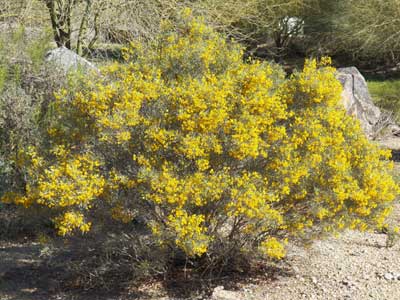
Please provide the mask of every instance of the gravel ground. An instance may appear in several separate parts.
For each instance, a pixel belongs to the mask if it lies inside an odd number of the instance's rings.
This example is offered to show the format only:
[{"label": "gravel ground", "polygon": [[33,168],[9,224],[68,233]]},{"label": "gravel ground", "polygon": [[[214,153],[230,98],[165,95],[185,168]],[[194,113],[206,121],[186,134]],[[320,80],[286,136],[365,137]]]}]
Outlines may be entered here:
[{"label": "gravel ground", "polygon": [[[233,300],[237,299],[254,300],[286,300],[309,299],[322,299],[326,300],[341,299],[362,300],[366,299],[383,300],[400,300],[400,241],[396,241],[395,245],[390,248],[386,247],[387,235],[382,233],[347,231],[338,238],[331,238],[314,242],[312,246],[306,249],[294,246],[289,247],[287,258],[281,264],[282,269],[287,269],[289,274],[279,276],[274,280],[261,284],[244,286],[238,291],[224,294],[217,290],[214,294],[214,300]],[[400,224],[400,205],[397,205],[389,223]]]},{"label": "gravel ground", "polygon": [[361,300],[365,299],[400,300],[400,247],[398,243],[392,248],[385,248],[386,235],[380,234],[349,231],[337,239],[330,239],[316,242],[310,249],[292,248],[287,260],[293,271],[293,276],[281,276],[275,281],[266,285],[247,287],[245,292],[241,295],[243,299],[280,299],[348,299]]},{"label": "gravel ground", "polygon": [[[281,263],[282,269],[289,270],[288,274],[277,275],[276,279],[254,284],[240,284],[239,289],[234,291],[225,290],[220,287],[216,289],[212,298],[216,300],[264,300],[331,299],[347,299],[362,300],[366,299],[393,300],[400,300],[400,241],[393,248],[385,248],[386,235],[379,233],[364,233],[349,231],[337,239],[329,239],[315,242],[310,248],[290,247],[287,259]],[[18,300],[33,299],[92,299],[86,294],[85,298],[77,297],[45,289],[50,276],[46,273],[52,270],[38,268],[38,245],[27,244],[17,245],[8,244],[0,247],[0,300],[13,299]],[[139,299],[133,296],[107,296],[101,297],[97,294],[95,299],[120,300]],[[158,300],[172,300],[173,298],[160,296],[151,299]]]}]

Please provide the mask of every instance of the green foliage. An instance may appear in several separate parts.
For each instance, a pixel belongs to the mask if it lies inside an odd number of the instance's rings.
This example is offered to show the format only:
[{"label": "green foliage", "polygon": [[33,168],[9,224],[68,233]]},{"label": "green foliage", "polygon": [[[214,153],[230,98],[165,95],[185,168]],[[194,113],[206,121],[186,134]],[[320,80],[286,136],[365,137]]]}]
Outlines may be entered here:
[{"label": "green foliage", "polygon": [[36,71],[43,65],[45,55],[51,48],[51,43],[50,45],[51,37],[49,30],[44,30],[42,34],[37,38],[29,42],[26,48],[26,52]]},{"label": "green foliage", "polygon": [[400,80],[394,79],[389,80],[379,81],[368,81],[368,87],[375,103],[377,106],[382,108],[388,111],[393,112],[398,121],[400,117]]},{"label": "green foliage", "polygon": [[0,69],[0,92],[2,92],[4,90],[6,82],[7,76],[7,68],[5,66],[1,66]]},{"label": "green foliage", "polygon": [[48,98],[54,91],[51,87],[55,88],[61,81],[55,78],[51,70],[44,65],[44,54],[48,49],[50,40],[48,35],[40,35],[36,37],[28,36],[24,27],[20,26],[0,34],[0,194],[3,194],[4,190],[13,186],[17,186],[23,182],[23,174],[15,164],[19,151],[39,138],[39,130],[40,114],[46,109]]}]

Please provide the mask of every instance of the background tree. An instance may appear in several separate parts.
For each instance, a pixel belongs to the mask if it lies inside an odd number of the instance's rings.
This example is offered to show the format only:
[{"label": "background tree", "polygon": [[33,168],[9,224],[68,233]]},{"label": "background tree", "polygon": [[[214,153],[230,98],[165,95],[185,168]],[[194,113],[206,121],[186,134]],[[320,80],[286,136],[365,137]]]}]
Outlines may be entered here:
[{"label": "background tree", "polygon": [[346,45],[348,51],[354,53],[355,56],[363,58],[379,60],[388,64],[397,63],[400,58],[400,0],[368,0],[361,2],[353,0],[344,1],[341,19],[337,31],[338,39],[342,41],[342,46]]},{"label": "background tree", "polygon": [[279,0],[260,0],[240,1],[236,0],[222,1],[201,0],[193,2],[194,12],[203,14],[210,23],[219,30],[222,31],[247,45],[249,51],[255,53],[258,49],[262,49],[267,52],[267,57],[279,60],[288,52],[292,41],[302,35],[305,17],[313,10],[317,8],[318,0],[291,0],[287,1]]},{"label": "background tree", "polygon": [[[88,24],[88,18],[93,12],[93,0],[43,0],[47,8],[49,15],[54,36],[54,39],[58,47],[64,46],[70,49],[73,49],[72,40],[74,31],[77,31],[76,42],[75,48],[79,54],[81,50],[83,40]],[[78,20],[73,20],[76,14]]]},{"label": "background tree", "polygon": [[177,3],[173,0],[150,1],[138,0],[130,0],[126,1],[118,0],[114,1],[106,0],[42,0],[46,4],[54,34],[54,39],[58,47],[63,46],[81,53],[83,47],[92,48],[98,39],[109,40],[115,43],[126,43],[136,38],[144,37],[148,39],[157,34],[161,20],[168,18],[170,12],[177,9]]}]

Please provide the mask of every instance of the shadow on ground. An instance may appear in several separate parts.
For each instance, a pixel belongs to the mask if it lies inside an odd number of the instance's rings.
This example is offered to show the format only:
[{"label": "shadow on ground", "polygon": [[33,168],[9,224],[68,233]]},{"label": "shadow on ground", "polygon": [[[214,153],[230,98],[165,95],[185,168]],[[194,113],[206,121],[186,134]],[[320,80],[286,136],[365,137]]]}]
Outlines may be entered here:
[{"label": "shadow on ground", "polygon": [[[85,274],[80,271],[71,270],[68,265],[76,259],[86,260],[81,253],[76,254],[67,249],[63,249],[50,257],[43,254],[43,246],[36,243],[13,244],[0,241],[0,299],[9,300],[107,300],[144,299],[154,299],[165,297],[172,299],[208,299],[215,287],[221,285],[230,290],[238,290],[240,285],[272,281],[279,277],[286,276],[292,276],[289,266],[269,266],[261,265],[253,267],[250,272],[222,273],[206,278],[202,278],[188,270],[176,269],[171,271],[158,280],[138,282],[128,276],[123,277],[119,274],[109,274],[102,279],[110,282],[99,282],[94,288],[87,288],[82,280],[90,280],[90,268],[85,269]],[[154,286],[159,287],[159,291],[154,291]]]},{"label": "shadow on ground", "polygon": [[[0,299],[9,300],[50,300],[54,299],[67,300],[102,300],[123,299],[124,290],[119,285],[112,289],[104,289],[88,290],[72,287],[73,279],[82,274],[75,274],[70,271],[66,271],[71,258],[71,253],[67,253],[62,251],[51,260],[43,258],[41,254],[42,246],[34,243],[16,244],[2,244],[0,241]],[[131,294],[129,299],[137,299],[146,295],[135,295]]]},{"label": "shadow on ground", "polygon": [[200,278],[195,274],[191,274],[190,270],[183,272],[180,270],[173,271],[166,276],[166,280],[162,281],[163,287],[170,299],[209,299],[214,289],[218,286],[223,286],[225,290],[233,291],[238,290],[245,285],[254,284],[266,283],[274,281],[281,277],[289,277],[294,276],[290,266],[284,263],[281,263],[276,266],[260,263],[240,272],[236,271],[220,273],[216,272],[215,276],[211,276]]},{"label": "shadow on ground", "polygon": [[393,160],[395,162],[400,162],[400,150],[392,150],[392,155],[391,160]]}]

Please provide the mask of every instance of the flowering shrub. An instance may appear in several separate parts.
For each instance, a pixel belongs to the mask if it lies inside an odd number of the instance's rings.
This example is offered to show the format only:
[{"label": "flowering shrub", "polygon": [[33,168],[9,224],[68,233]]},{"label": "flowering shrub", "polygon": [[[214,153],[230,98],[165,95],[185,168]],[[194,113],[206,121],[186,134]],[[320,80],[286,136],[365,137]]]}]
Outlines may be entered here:
[{"label": "flowering shrub", "polygon": [[181,249],[190,257],[221,253],[227,255],[256,247],[266,256],[279,259],[285,255],[285,244],[288,239],[326,232],[335,232],[348,228],[365,230],[383,226],[398,191],[389,171],[388,153],[367,141],[356,121],[347,115],[339,104],[341,88],[328,59],[307,61],[303,70],[286,79],[280,70],[266,62],[243,60],[243,51],[238,45],[225,39],[186,11],[176,29],[164,23],[163,33],[153,45],[132,44],[125,52],[126,64],[116,64],[105,69],[103,77],[89,81],[83,90],[76,93],[60,92],[55,104],[56,115],[44,144],[21,154],[21,165],[26,167],[28,180],[23,194],[9,193],[2,199],[23,204],[45,206],[56,213],[54,220],[61,236],[77,230],[87,231],[96,220],[93,210],[107,211],[110,217],[127,224],[139,215],[147,222],[159,244]]}]

